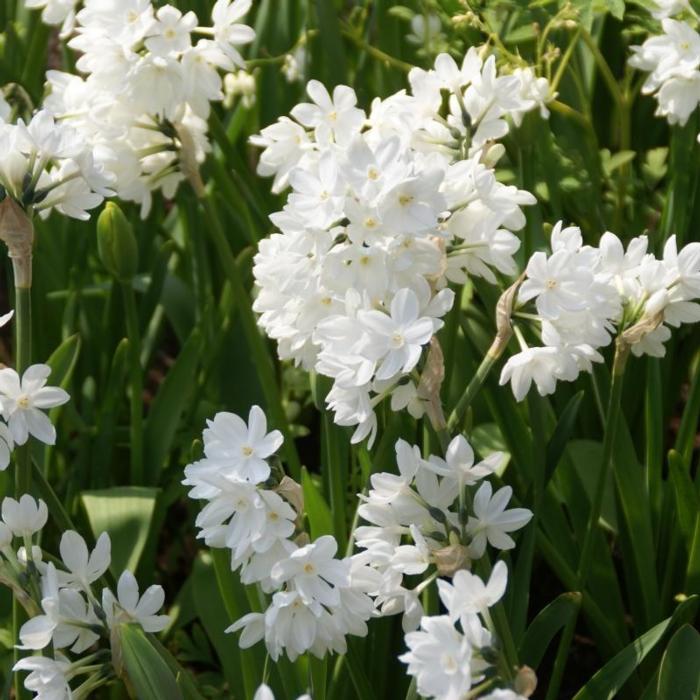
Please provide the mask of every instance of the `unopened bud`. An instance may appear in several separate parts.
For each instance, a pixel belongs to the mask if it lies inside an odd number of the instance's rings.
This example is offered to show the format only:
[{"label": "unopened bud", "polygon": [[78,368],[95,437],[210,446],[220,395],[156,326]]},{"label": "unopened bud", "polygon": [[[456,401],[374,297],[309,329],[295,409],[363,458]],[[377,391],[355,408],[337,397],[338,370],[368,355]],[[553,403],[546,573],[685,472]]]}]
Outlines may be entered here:
[{"label": "unopened bud", "polygon": [[505,147],[499,143],[493,143],[483,150],[480,161],[489,168],[494,168],[505,152]]},{"label": "unopened bud", "polygon": [[99,256],[105,268],[118,280],[124,282],[131,280],[137,271],[138,263],[138,248],[135,236],[131,225],[119,207],[114,202],[108,202],[99,217],[97,223],[97,239]]}]

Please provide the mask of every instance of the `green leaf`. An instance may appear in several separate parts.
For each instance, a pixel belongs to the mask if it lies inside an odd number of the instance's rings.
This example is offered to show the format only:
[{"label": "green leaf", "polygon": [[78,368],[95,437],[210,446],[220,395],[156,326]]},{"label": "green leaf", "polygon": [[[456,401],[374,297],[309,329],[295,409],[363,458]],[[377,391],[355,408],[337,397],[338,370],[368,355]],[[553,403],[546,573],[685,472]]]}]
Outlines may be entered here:
[{"label": "green leaf", "polygon": [[121,660],[127,676],[126,682],[131,688],[135,697],[139,700],[161,700],[166,697],[170,700],[182,700],[183,696],[172,672],[160,654],[149,641],[141,626],[135,623],[128,623],[119,626],[116,634],[121,654]]},{"label": "green leaf", "polygon": [[549,482],[559,462],[572,435],[578,414],[584,394],[584,391],[580,391],[572,397],[562,412],[554,431],[547,445],[545,463],[545,485]]},{"label": "green leaf", "polygon": [[94,491],[86,491],[81,494],[81,499],[95,539],[103,532],[108,532],[112,543],[112,553],[111,570],[117,577],[126,569],[135,572],[147,541],[155,509],[159,489],[130,486]]},{"label": "green leaf", "polygon": [[312,540],[324,535],[332,535],[334,532],[334,527],[333,516],[327,503],[316,486],[311,476],[305,467],[302,468],[302,486],[305,504],[305,511],[309,522]]},{"label": "green leaf", "polygon": [[699,599],[695,596],[688,599],[678,607],[672,616],[653,627],[624,649],[600,669],[582,689],[574,696],[574,700],[610,700],[615,697],[618,692],[646,657],[662,639],[668,630],[688,616],[696,613]]},{"label": "green leaf", "polygon": [[191,334],[180,352],[176,361],[168,373],[155,398],[146,422],[144,432],[144,446],[147,483],[156,484],[161,470],[170,452],[177,429],[183,413],[188,404],[194,383],[193,379],[200,359],[202,340],[200,333],[196,329]]},{"label": "green leaf", "polygon": [[700,633],[689,625],[684,625],[673,636],[667,647],[661,662],[657,690],[657,698],[667,698],[675,700],[696,700],[700,695]]},{"label": "green leaf", "polygon": [[50,376],[51,384],[55,386],[65,387],[69,384],[80,352],[81,344],[81,340],[79,334],[74,334],[62,342],[49,358],[46,363],[50,366],[52,371]]},{"label": "green leaf", "polygon": [[684,465],[682,456],[674,450],[670,450],[668,455],[669,473],[674,488],[676,513],[681,532],[690,552],[690,547],[694,534],[696,517],[700,509],[700,501],[690,476]]},{"label": "green leaf", "polygon": [[550,644],[559,630],[563,628],[577,612],[581,603],[581,594],[576,592],[563,593],[539,612],[528,628],[520,645],[519,655],[522,662],[535,669],[539,666]]},{"label": "green leaf", "polygon": [[204,698],[199,692],[191,673],[180,666],[180,665],[167,648],[161,644],[159,640],[153,635],[149,634],[147,638],[153,647],[160,655],[175,676],[178,687],[182,694],[183,700],[204,700]]},{"label": "green leaf", "polygon": [[316,0],[315,4],[319,30],[319,39],[322,50],[320,65],[329,84],[337,84],[343,82],[346,76],[346,60],[340,27],[338,13],[332,0]]}]

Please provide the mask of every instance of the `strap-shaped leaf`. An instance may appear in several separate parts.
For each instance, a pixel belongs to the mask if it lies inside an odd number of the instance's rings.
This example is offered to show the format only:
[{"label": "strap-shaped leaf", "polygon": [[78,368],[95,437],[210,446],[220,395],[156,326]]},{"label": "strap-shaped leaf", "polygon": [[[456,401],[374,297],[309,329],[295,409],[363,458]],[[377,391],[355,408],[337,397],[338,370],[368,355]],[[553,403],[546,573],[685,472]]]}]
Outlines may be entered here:
[{"label": "strap-shaped leaf", "polygon": [[121,659],[126,677],[125,680],[132,691],[137,700],[161,700],[166,697],[170,700],[183,700],[182,694],[175,677],[163,658],[150,642],[140,625],[133,623],[128,623],[120,626],[117,632],[117,636],[121,652]]},{"label": "strap-shaped leaf", "polygon": [[147,541],[155,509],[159,489],[131,486],[82,492],[81,499],[95,539],[103,532],[108,532],[112,542],[112,555],[111,570],[117,577],[126,569],[135,572]]},{"label": "strap-shaped leaf", "polygon": [[528,628],[520,645],[519,655],[523,663],[533,668],[537,668],[541,662],[550,644],[559,630],[563,628],[576,613],[581,603],[581,595],[577,592],[568,592],[561,595],[540,611]]},{"label": "strap-shaped leaf", "polygon": [[661,662],[656,697],[677,700],[696,700],[700,695],[700,633],[691,626],[686,624],[675,633],[668,645]]},{"label": "strap-shaped leaf", "polygon": [[694,616],[700,600],[696,595],[681,604],[676,610],[672,616],[654,626],[615,656],[593,676],[589,682],[574,696],[574,700],[610,700],[615,697],[618,692],[646,657],[663,638],[670,629]]}]

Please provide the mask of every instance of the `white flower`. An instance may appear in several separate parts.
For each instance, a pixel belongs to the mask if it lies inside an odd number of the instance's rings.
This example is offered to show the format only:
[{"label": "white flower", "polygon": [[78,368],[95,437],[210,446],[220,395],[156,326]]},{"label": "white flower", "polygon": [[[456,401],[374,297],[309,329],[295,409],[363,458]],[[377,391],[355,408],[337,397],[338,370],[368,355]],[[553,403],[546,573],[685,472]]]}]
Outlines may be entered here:
[{"label": "white flower", "polygon": [[441,601],[448,611],[450,619],[453,623],[466,615],[483,613],[500,600],[505,591],[507,583],[507,568],[504,562],[500,561],[495,565],[486,585],[480,577],[465,570],[460,570],[456,572],[451,583],[439,578],[437,582]]},{"label": "white flower", "polygon": [[377,361],[381,361],[376,373],[377,379],[389,379],[399,372],[408,373],[416,366],[422,352],[422,346],[428,343],[434,332],[443,324],[427,316],[421,317],[418,299],[412,289],[402,289],[397,293],[392,301],[389,315],[377,310],[361,311],[357,317],[369,334],[366,352]]},{"label": "white flower", "polygon": [[110,627],[121,622],[136,622],[141,625],[145,632],[155,633],[164,630],[171,619],[166,615],[157,614],[164,604],[164,592],[162,587],[158,585],[150,585],[140,597],[138,583],[132,573],[126,569],[121,575],[117,584],[117,597],[108,589],[103,589],[102,598],[102,606],[106,614]]},{"label": "white flower", "polygon": [[444,460],[432,455],[425,463],[426,468],[443,477],[450,479],[455,482],[457,488],[459,492],[466,486],[472,486],[481,479],[492,474],[503,458],[503,453],[497,452],[492,453],[488,458],[474,465],[474,452],[464,436],[458,435],[449,443]]},{"label": "white flower", "polygon": [[4,417],[16,443],[23,446],[30,434],[42,442],[51,445],[55,444],[56,432],[48,417],[39,409],[47,409],[62,405],[71,398],[62,388],[44,386],[52,370],[46,365],[33,365],[25,371],[20,381],[19,375],[11,368],[0,369],[0,403]]},{"label": "white flower", "polygon": [[523,508],[505,509],[512,495],[512,487],[504,486],[494,494],[490,482],[486,481],[478,488],[472,506],[475,517],[468,517],[467,532],[472,538],[470,546],[470,555],[474,558],[479,558],[484,554],[487,542],[497,549],[506,550],[511,549],[516,545],[507,533],[512,532],[521,528],[531,520],[532,512]]},{"label": "white flower", "polygon": [[557,379],[574,379],[578,374],[578,369],[572,355],[563,351],[557,347],[535,347],[528,348],[509,358],[502,370],[500,381],[501,386],[511,381],[514,395],[517,401],[522,400],[528,392],[533,380],[540,394],[544,397],[554,392]]},{"label": "white flower", "polygon": [[41,603],[43,614],[33,617],[22,625],[19,634],[23,649],[41,650],[51,643],[58,649],[69,647],[76,653],[81,653],[94,644],[99,636],[90,627],[98,622],[90,604],[77,591],[69,589],[59,589],[57,573],[53,563],[49,561],[42,579],[42,598]]},{"label": "white flower", "polygon": [[332,98],[324,85],[316,80],[311,80],[307,85],[307,92],[313,103],[301,103],[292,110],[292,116],[298,121],[305,126],[316,129],[320,140],[325,140],[332,134],[337,141],[347,143],[352,136],[359,130],[365,118],[363,111],[356,107],[357,99],[355,92],[350,87],[341,85],[335,87]]},{"label": "white flower", "polygon": [[238,21],[245,17],[252,5],[252,0],[217,0],[212,10],[212,15],[214,35],[218,45],[235,65],[243,67],[244,61],[236,47],[250,43],[256,37],[253,29]]},{"label": "white flower", "polygon": [[2,503],[2,519],[15,536],[23,538],[29,537],[43,529],[48,519],[48,509],[45,502],[41,499],[37,500],[25,493],[18,501],[10,497],[6,497]]},{"label": "white flower", "polygon": [[158,55],[165,56],[171,53],[182,53],[191,46],[191,33],[197,24],[197,17],[192,11],[188,12],[183,16],[179,10],[171,5],[165,5],[156,11],[156,20],[152,26],[150,36],[146,38],[145,43],[147,49]]},{"label": "white flower", "polygon": [[334,559],[337,549],[337,541],[331,536],[322,536],[313,542],[292,552],[288,558],[277,563],[273,568],[271,574],[273,580],[279,585],[288,581],[298,593],[305,604],[310,605],[314,603],[333,606],[339,603],[339,587],[349,585],[349,562]]},{"label": "white flower", "polygon": [[409,651],[400,656],[400,660],[408,665],[408,673],[416,678],[418,692],[425,697],[440,699],[447,698],[462,698],[472,687],[471,669],[472,649],[466,637],[457,630],[447,616],[422,617],[420,630],[406,634],[405,639]]},{"label": "white flower", "polygon": [[86,590],[106,572],[111,562],[111,543],[108,534],[104,532],[98,537],[94,550],[89,552],[85,541],[77,532],[68,530],[62,535],[59,548],[63,562],[69,574],[61,576],[63,585],[75,584]]},{"label": "white flower", "polygon": [[523,303],[535,297],[538,313],[545,318],[556,319],[564,311],[579,311],[585,307],[585,293],[592,281],[592,276],[589,270],[578,266],[568,251],[558,250],[548,257],[542,252],[535,253],[529,260],[526,271],[527,278],[520,287],[518,297]]},{"label": "white flower", "polygon": [[71,663],[60,654],[55,659],[43,656],[31,656],[20,659],[13,667],[13,672],[30,671],[24,681],[24,687],[29,691],[35,693],[34,700],[71,700],[72,696],[71,690],[68,684],[68,675]]},{"label": "white flower", "polygon": [[247,424],[237,415],[223,412],[216,414],[213,420],[207,422],[208,428],[204,432],[205,453],[207,457],[217,462],[231,474],[254,483],[259,483],[267,479],[270,473],[270,467],[266,460],[273,455],[283,442],[282,434],[277,430],[267,433],[267,421],[264,413],[260,407],[254,405],[250,410]]}]

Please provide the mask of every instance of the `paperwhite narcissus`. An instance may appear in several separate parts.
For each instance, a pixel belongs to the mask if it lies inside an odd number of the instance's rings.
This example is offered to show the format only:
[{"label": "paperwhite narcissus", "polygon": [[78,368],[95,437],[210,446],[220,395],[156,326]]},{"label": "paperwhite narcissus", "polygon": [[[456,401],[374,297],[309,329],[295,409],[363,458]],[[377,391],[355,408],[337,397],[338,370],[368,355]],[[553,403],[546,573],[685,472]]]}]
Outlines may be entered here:
[{"label": "paperwhite narcissus", "polygon": [[61,537],[59,549],[63,563],[69,573],[61,576],[62,584],[67,585],[77,585],[87,590],[91,584],[98,580],[108,570],[111,560],[111,542],[108,534],[103,531],[98,538],[94,549],[90,553],[84,539],[76,531],[65,531]]},{"label": "paperwhite narcissus", "polygon": [[165,595],[162,587],[158,585],[151,585],[140,596],[138,582],[130,571],[126,570],[121,575],[117,583],[117,594],[116,598],[110,589],[103,589],[102,596],[102,606],[110,626],[122,622],[136,622],[141,625],[146,632],[154,633],[162,631],[168,624],[170,618],[166,615],[157,614],[162,607],[165,599]]},{"label": "paperwhite narcissus", "polygon": [[507,534],[523,527],[532,517],[532,513],[528,510],[523,508],[505,509],[513,493],[511,486],[505,486],[494,493],[490,482],[486,481],[477,490],[473,503],[474,516],[469,518],[467,531],[473,537],[470,547],[471,557],[478,558],[484,553],[487,542],[496,548],[504,550],[513,548],[515,544],[511,537]]},{"label": "paperwhite narcissus", "polygon": [[270,217],[281,232],[261,242],[253,270],[259,290],[254,306],[264,331],[277,342],[280,358],[290,359],[334,380],[325,400],[338,425],[356,427],[352,442],[373,441],[377,433],[376,404],[391,395],[394,411],[409,407],[415,416],[421,413],[402,380],[413,372],[454,301],[448,282],[464,283],[470,274],[496,282],[495,271],[514,274],[518,239],[512,232],[526,225],[521,207],[536,203],[532,193],[499,183],[492,168],[504,150],[492,142],[509,132],[508,115],[517,123],[525,112],[538,108],[545,115],[550,85],[531,70],[512,75],[498,74],[493,56],[484,59],[474,46],[460,67],[447,53],[438,56],[433,70],[412,69],[409,75],[410,89],[373,102],[369,111],[359,109],[355,92],[349,86],[336,86],[331,93],[317,80],[307,83],[309,99],[250,140],[262,148],[258,172],[274,177],[273,191],[291,187],[284,210]]},{"label": "paperwhite narcissus", "polygon": [[551,234],[551,256],[541,251],[534,253],[527,266],[525,279],[518,292],[519,307],[534,300],[541,331],[542,346],[528,347],[520,335],[521,351],[508,358],[501,372],[500,384],[510,383],[516,400],[523,400],[533,381],[542,396],[553,394],[558,381],[573,381],[583,372],[591,372],[593,363],[604,361],[600,349],[610,344],[614,336],[639,323],[647,324],[645,331],[630,341],[632,354],[660,357],[665,354],[664,344],[672,336],[669,328],[700,321],[700,244],[692,242],[678,250],[676,236],[670,236],[666,242],[661,260],[648,251],[648,242],[645,236],[634,238],[625,247],[615,234],[607,232],[601,237],[598,248],[584,245],[580,229],[573,226],[564,227],[558,221]]},{"label": "paperwhite narcissus", "polygon": [[40,364],[29,367],[20,378],[16,371],[10,368],[0,369],[0,406],[13,438],[18,445],[24,445],[30,434],[45,444],[54,445],[56,438],[56,430],[43,411],[65,404],[71,398],[63,389],[45,385],[52,371],[49,366]]},{"label": "paperwhite narcissus", "polygon": [[30,537],[41,530],[48,520],[48,509],[45,502],[41,498],[37,501],[28,494],[23,494],[18,501],[10,497],[4,498],[2,504],[2,519],[15,536],[23,538]]},{"label": "paperwhite narcissus", "polygon": [[270,468],[266,460],[278,450],[284,440],[279,430],[267,431],[267,422],[264,412],[257,406],[253,406],[250,410],[247,424],[239,417],[234,414],[222,412],[215,415],[214,419],[208,422],[208,427],[204,432],[204,448],[207,458],[213,459],[227,468],[228,474],[253,483],[260,483],[269,477]]}]

